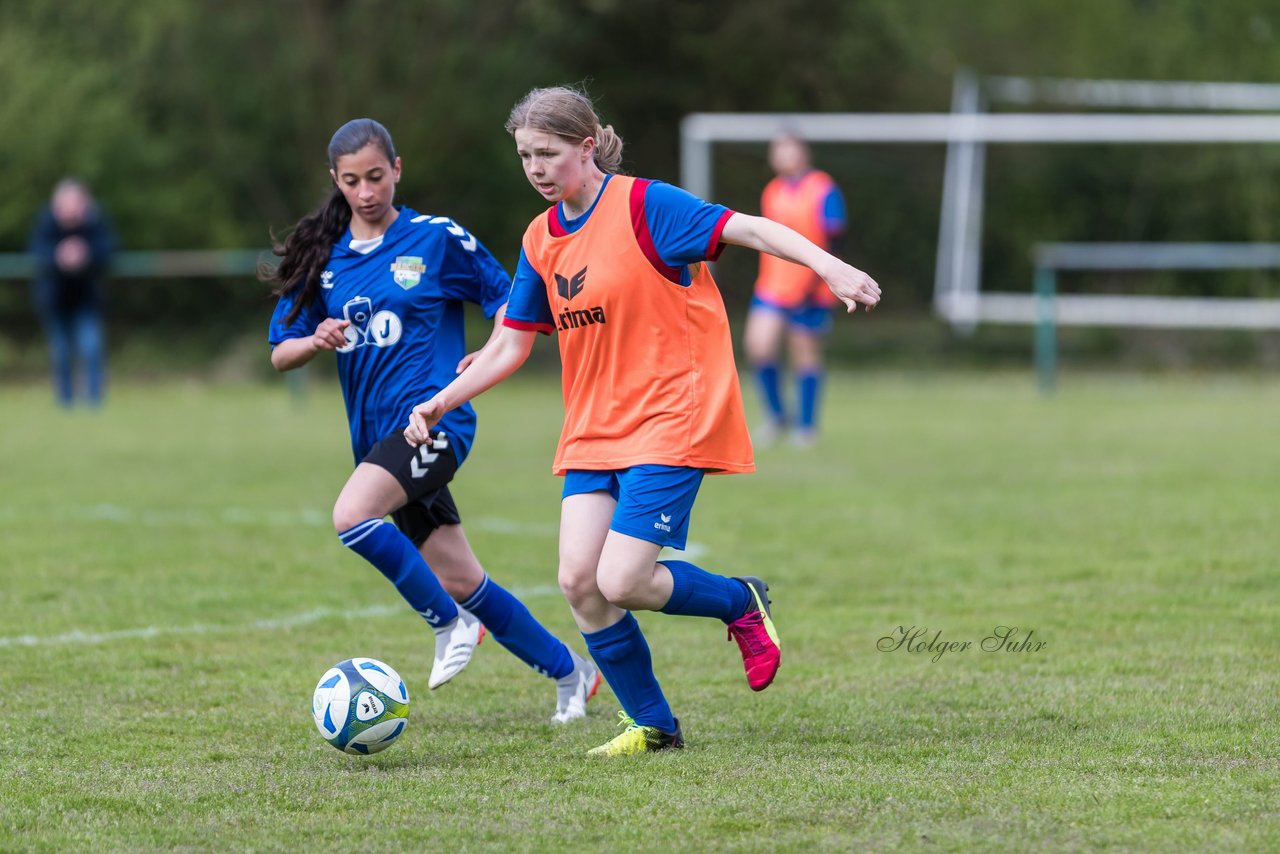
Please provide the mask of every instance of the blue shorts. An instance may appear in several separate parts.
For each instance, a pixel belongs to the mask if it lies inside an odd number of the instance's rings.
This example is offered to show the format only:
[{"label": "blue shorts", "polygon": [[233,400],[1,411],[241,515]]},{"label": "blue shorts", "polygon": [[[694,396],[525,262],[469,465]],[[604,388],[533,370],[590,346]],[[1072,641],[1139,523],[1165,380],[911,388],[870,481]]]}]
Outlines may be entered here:
[{"label": "blue shorts", "polygon": [[601,491],[609,493],[618,503],[609,526],[611,530],[660,545],[681,550],[685,549],[691,511],[704,475],[702,469],[659,465],[638,465],[620,470],[571,470],[566,473],[562,498],[580,494]]},{"label": "blue shorts", "polygon": [[825,335],[830,331],[834,308],[805,302],[793,307],[780,306],[757,297],[752,298],[750,309],[762,309],[782,314],[787,318],[791,326],[801,331],[820,336]]}]

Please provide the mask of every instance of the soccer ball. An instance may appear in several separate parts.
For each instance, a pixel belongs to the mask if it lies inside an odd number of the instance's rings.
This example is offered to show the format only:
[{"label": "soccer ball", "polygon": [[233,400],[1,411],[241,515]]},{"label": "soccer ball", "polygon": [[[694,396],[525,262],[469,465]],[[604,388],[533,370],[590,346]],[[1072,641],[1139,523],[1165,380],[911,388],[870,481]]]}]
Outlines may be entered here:
[{"label": "soccer ball", "polygon": [[314,723],[326,742],[347,753],[367,755],[381,751],[392,744],[404,731],[409,716],[409,695],[404,682],[394,669],[382,662],[369,658],[352,658],[341,662],[326,671],[318,683],[313,696],[312,709]]}]

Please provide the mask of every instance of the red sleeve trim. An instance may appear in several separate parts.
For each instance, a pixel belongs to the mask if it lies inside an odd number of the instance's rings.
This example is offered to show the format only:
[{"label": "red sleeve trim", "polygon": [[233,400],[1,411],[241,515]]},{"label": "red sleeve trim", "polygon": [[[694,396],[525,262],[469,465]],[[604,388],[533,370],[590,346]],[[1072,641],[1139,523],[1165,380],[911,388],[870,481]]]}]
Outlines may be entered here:
[{"label": "red sleeve trim", "polygon": [[548,335],[552,334],[556,330],[552,324],[524,321],[503,316],[503,325],[510,328],[522,331],[533,331]]},{"label": "red sleeve trim", "polygon": [[645,193],[651,181],[644,179],[637,179],[633,182],[630,194],[630,210],[633,229],[640,249],[655,270],[660,274],[677,285],[681,284],[680,270],[669,266],[663,261],[655,246],[649,229],[644,206]]},{"label": "red sleeve trim", "polygon": [[713,230],[709,241],[707,253],[707,259],[711,261],[717,261],[727,245],[721,241],[722,233],[728,221],[737,212],[726,209],[717,222]]}]

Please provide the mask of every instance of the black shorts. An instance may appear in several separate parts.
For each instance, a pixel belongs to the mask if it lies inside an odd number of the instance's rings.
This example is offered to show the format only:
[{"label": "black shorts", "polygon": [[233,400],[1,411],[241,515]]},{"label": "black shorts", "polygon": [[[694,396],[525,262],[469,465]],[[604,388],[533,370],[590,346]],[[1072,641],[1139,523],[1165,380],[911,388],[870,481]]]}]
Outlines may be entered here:
[{"label": "black shorts", "polygon": [[417,448],[410,446],[401,433],[397,432],[379,441],[364,458],[363,462],[379,466],[393,475],[403,488],[408,498],[407,504],[390,515],[397,527],[419,548],[438,527],[462,522],[448,487],[458,469],[457,459],[446,435],[441,431],[435,431],[431,445],[423,445]]}]

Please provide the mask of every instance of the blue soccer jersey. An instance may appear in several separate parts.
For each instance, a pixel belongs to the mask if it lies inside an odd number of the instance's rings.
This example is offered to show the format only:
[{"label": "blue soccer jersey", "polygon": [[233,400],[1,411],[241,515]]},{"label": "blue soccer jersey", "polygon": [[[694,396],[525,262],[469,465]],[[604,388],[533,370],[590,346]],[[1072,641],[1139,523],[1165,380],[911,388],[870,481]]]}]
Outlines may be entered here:
[{"label": "blue soccer jersey", "polygon": [[[361,461],[377,441],[406,426],[412,406],[427,400],[456,377],[456,366],[466,353],[463,302],[476,303],[490,319],[507,301],[511,283],[507,272],[475,237],[447,217],[423,215],[401,206],[400,214],[380,240],[354,241],[349,229],[335,246],[323,274],[319,296],[288,325],[283,322],[294,302],[288,293],[278,301],[268,331],[272,347],[288,339],[310,336],[326,317],[349,320],[346,346],[336,352],[337,366],[346,407],[355,460]],[[448,434],[460,463],[464,459],[474,439],[477,417],[468,403],[447,413],[438,426]]]}]

